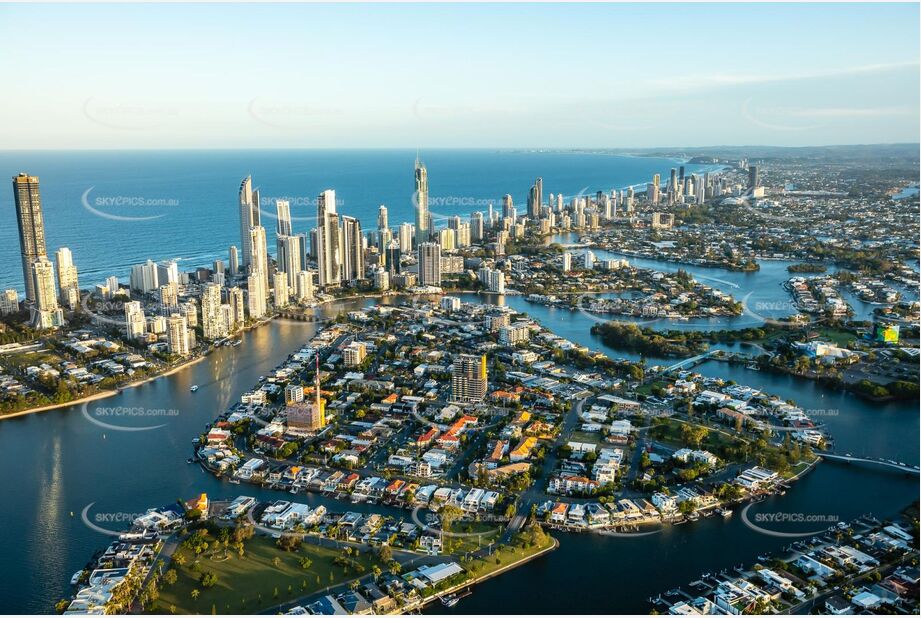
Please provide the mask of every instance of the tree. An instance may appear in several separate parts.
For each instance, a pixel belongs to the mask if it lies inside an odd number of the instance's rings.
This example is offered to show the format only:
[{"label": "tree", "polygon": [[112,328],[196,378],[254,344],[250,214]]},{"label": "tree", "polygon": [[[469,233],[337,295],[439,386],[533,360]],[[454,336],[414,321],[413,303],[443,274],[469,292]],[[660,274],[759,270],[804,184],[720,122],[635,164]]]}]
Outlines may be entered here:
[{"label": "tree", "polygon": [[218,579],[216,573],[208,571],[203,573],[200,579],[200,583],[204,588],[208,588],[212,587],[216,584]]},{"label": "tree", "polygon": [[164,575],[164,581],[169,585],[175,584],[178,578],[178,572],[174,569],[168,569]]},{"label": "tree", "polygon": [[709,434],[709,430],[704,427],[696,425],[682,425],[681,433],[684,440],[689,443],[694,445],[696,449],[699,448],[701,443]]},{"label": "tree", "polygon": [[451,505],[446,505],[441,510],[439,514],[441,518],[441,527],[443,531],[450,532],[452,524],[463,516],[463,512],[458,507]]},{"label": "tree", "polygon": [[193,589],[190,594],[193,600],[197,600],[200,595],[200,591],[197,589]]}]

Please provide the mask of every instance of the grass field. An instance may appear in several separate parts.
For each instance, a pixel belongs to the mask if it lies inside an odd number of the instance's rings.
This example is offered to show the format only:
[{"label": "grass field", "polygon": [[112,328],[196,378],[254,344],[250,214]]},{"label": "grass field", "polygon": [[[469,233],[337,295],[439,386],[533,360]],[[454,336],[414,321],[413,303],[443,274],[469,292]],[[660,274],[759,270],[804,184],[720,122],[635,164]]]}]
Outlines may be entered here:
[{"label": "grass field", "polygon": [[835,345],[840,347],[844,347],[849,343],[857,339],[857,335],[851,332],[829,327],[821,327],[815,330],[817,330],[820,339],[829,341]]},{"label": "grass field", "polygon": [[[178,576],[176,583],[171,585],[161,582],[159,599],[154,609],[155,613],[198,614],[219,613],[252,614],[350,580],[360,575],[353,570],[349,572],[332,561],[342,552],[305,543],[297,552],[285,552],[277,547],[274,539],[258,536],[246,541],[243,559],[231,550],[230,558],[224,559],[222,551],[217,558],[201,556],[194,562],[189,551],[179,550],[190,560],[182,567],[173,562],[170,568],[176,569]],[[217,584],[207,589],[200,584],[201,573],[210,571],[217,575]],[[361,555],[357,559],[369,573],[373,561],[369,555]],[[298,561],[306,556],[313,562],[307,570],[303,569]],[[192,590],[199,590],[198,598],[193,598]]]},{"label": "grass field", "polygon": [[[684,447],[689,447],[694,446],[687,443],[682,436],[682,426],[689,424],[679,422],[671,419],[667,419],[660,425],[656,425],[656,436],[661,435],[657,432],[663,432],[660,437],[656,438],[658,441]],[[704,426],[708,431],[708,435],[701,441],[700,448],[706,450],[717,451],[725,446],[733,446],[738,444],[738,440],[729,437],[720,433],[717,428]]]},{"label": "grass field", "polygon": [[524,548],[513,545],[503,546],[497,550],[490,556],[478,558],[463,566],[472,577],[481,577],[503,568],[508,565],[552,546],[554,541],[550,534],[545,534],[545,542],[538,546]]},{"label": "grass field", "polygon": [[480,533],[475,536],[455,537],[445,537],[446,548],[444,553],[460,554],[478,549],[486,546],[499,538],[501,531],[499,525],[486,522],[458,522],[453,523],[451,531],[457,533]]}]

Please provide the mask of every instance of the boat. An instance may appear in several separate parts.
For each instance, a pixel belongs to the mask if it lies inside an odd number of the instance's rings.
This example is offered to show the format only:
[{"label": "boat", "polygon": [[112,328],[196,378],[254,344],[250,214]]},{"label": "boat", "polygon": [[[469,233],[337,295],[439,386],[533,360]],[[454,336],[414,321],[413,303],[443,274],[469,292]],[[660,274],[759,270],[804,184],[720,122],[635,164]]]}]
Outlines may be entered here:
[{"label": "boat", "polygon": [[455,595],[450,595],[446,597],[440,597],[443,605],[447,607],[454,607],[458,603],[460,599]]},{"label": "boat", "polygon": [[232,344],[233,347],[236,347],[242,344],[242,340],[235,340]]},{"label": "boat", "polygon": [[84,570],[80,570],[74,573],[70,581],[70,584],[74,586],[78,584],[81,578],[84,573]]},{"label": "boat", "polygon": [[193,385],[190,387],[190,391],[192,392],[196,392],[199,388],[199,386],[197,385]]}]

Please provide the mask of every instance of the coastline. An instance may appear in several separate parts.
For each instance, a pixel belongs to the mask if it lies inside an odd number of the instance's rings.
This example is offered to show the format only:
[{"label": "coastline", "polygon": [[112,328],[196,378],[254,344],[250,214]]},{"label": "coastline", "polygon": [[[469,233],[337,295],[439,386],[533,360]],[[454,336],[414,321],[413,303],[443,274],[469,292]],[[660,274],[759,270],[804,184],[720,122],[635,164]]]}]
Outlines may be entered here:
[{"label": "coastline", "polygon": [[207,358],[208,352],[182,363],[162,373],[155,374],[110,390],[104,391],[59,404],[53,404],[0,415],[0,421],[32,414],[40,413],[71,406],[75,406],[110,397],[129,389],[134,388],[161,378],[172,375]]},{"label": "coastline", "polygon": [[[58,404],[50,404],[4,414],[0,414],[0,421],[40,413],[51,411],[62,408],[79,405],[117,395],[126,390],[135,388],[161,378],[170,376],[203,360],[209,356],[213,348],[209,349],[195,358],[191,358],[177,365],[166,371],[124,384],[113,389],[103,391]],[[317,304],[314,309],[322,307],[336,302],[368,298],[383,298],[388,294],[369,294],[330,299]],[[285,316],[276,314],[243,328],[240,332],[250,332]]]}]

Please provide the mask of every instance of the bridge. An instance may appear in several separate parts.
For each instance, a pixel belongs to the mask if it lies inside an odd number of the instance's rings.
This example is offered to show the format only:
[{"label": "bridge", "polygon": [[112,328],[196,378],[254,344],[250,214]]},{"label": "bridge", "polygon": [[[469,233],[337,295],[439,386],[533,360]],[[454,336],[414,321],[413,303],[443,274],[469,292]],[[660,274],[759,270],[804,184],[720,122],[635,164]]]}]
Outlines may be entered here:
[{"label": "bridge", "polygon": [[282,318],[299,321],[317,323],[326,323],[332,321],[327,317],[323,317],[316,315],[299,312],[285,311],[280,311],[277,315]]},{"label": "bridge", "polygon": [[824,459],[837,461],[872,464],[896,469],[904,472],[916,474],[921,474],[921,469],[917,466],[913,466],[900,462],[878,458],[857,457],[850,455],[840,455],[831,453],[819,452],[815,452],[816,455]]},{"label": "bridge", "polygon": [[683,368],[693,366],[696,364],[705,360],[716,353],[715,349],[690,358],[685,359],[666,368],[660,371],[658,375],[664,375]]}]

